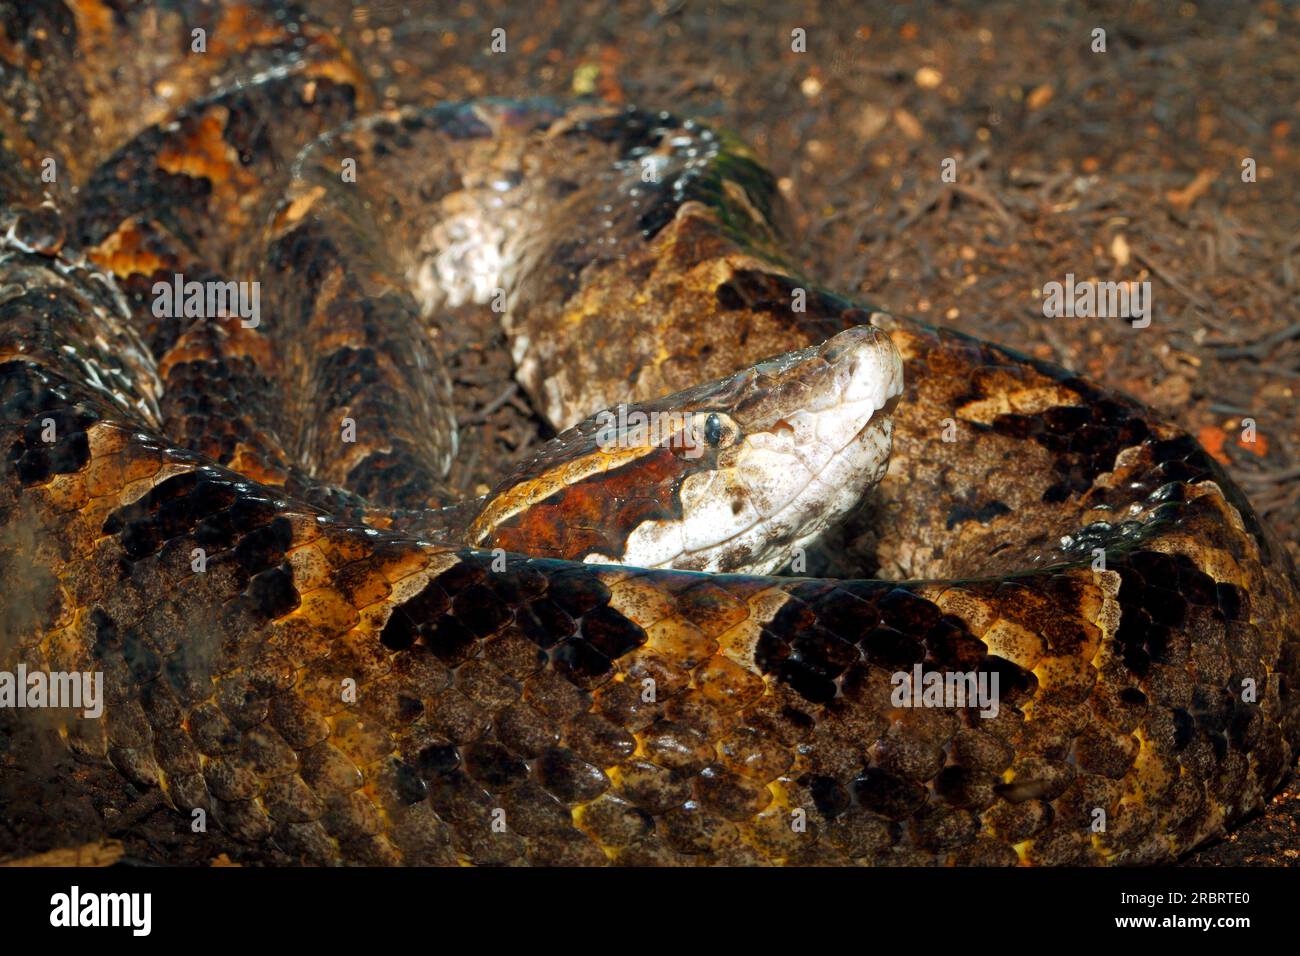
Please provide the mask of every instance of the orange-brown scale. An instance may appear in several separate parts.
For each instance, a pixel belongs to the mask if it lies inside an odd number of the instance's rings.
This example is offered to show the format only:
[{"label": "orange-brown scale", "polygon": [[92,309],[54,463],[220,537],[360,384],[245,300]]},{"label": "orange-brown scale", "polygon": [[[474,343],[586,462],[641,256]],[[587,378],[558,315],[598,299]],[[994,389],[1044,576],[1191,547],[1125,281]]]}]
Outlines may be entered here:
[{"label": "orange-brown scale", "polygon": [[197,320],[175,343],[158,364],[165,389],[161,407],[166,431],[181,444],[260,482],[282,486],[288,478],[290,463],[285,459],[278,433],[284,426],[275,413],[278,409],[276,383],[281,379],[268,342],[256,329],[246,328],[239,316]]},{"label": "orange-brown scale", "polygon": [[[679,447],[648,447],[634,459],[562,485],[557,491],[494,524],[474,526],[475,543],[479,547],[579,560],[594,552],[617,558],[624,553],[627,538],[641,522],[678,520],[682,517],[681,484],[689,475],[716,465],[716,449],[691,459]],[[530,483],[549,487],[557,478],[551,471]],[[511,491],[527,499],[530,490],[527,484]],[[608,457],[603,450],[593,454]]]},{"label": "orange-brown scale", "polygon": [[[112,5],[95,0],[70,0],[66,3],[22,4],[21,16],[6,16],[0,36],[22,92],[0,100],[0,141],[27,145],[14,151],[21,157],[55,157],[60,173],[51,190],[66,199],[109,154],[147,127],[164,121],[184,104],[204,96],[249,69],[269,68],[291,57],[319,62],[312,74],[355,81],[359,73],[333,33],[303,21],[300,12],[266,3],[233,2],[172,10],[142,4]],[[191,50],[195,29],[203,29],[207,47],[202,53]]]},{"label": "orange-brown scale", "polygon": [[[319,211],[312,211],[274,239],[270,303],[284,319],[273,331],[289,356],[300,359],[301,379],[296,398],[303,424],[292,442],[298,457],[321,479],[352,487],[375,503],[397,508],[417,508],[440,504],[445,499],[438,462],[455,429],[435,411],[435,379],[429,372],[437,366],[427,342],[411,339],[403,333],[416,325],[415,310],[409,299],[356,275],[334,245],[331,230]],[[324,275],[312,283],[307,274]]]},{"label": "orange-brown scale", "polygon": [[[162,374],[171,381],[165,413],[179,440],[258,479],[284,485],[334,506],[341,505],[337,494],[317,487],[282,451],[284,397],[282,380],[263,332],[276,318],[263,313],[261,329],[244,329],[232,317],[161,318],[153,314],[156,282],[171,288],[176,273],[188,282],[229,281],[242,277],[240,233],[279,193],[288,161],[303,142],[347,116],[371,95],[354,64],[332,38],[318,38],[292,43],[280,54],[271,53],[268,67],[278,58],[281,75],[238,95],[222,95],[185,112],[172,128],[151,130],[122,152],[110,169],[102,169],[83,190],[74,217],[74,230],[91,258],[119,276],[142,332],[161,362]],[[280,27],[237,5],[221,13],[221,37],[205,59],[218,64],[231,55],[268,44],[274,50]],[[294,122],[286,122],[285,103],[295,104]],[[343,501],[343,508],[360,514],[357,504]],[[386,524],[388,519],[376,511],[369,515]],[[201,356],[194,353],[194,342],[202,340]]]},{"label": "orange-brown scale", "polygon": [[[336,83],[316,77],[317,63],[310,57],[286,56],[283,72],[246,91],[220,94],[183,111],[173,125],[150,127],[84,184],[70,218],[77,244],[121,279],[139,326],[158,355],[166,351],[182,331],[177,320],[153,316],[155,282],[171,283],[176,272],[182,273],[187,281],[229,281],[249,278],[247,243],[240,239],[249,223],[265,221],[285,184],[285,169],[297,149],[319,132],[349,118],[370,96],[359,80]],[[303,104],[306,88],[312,89],[312,106]]]}]

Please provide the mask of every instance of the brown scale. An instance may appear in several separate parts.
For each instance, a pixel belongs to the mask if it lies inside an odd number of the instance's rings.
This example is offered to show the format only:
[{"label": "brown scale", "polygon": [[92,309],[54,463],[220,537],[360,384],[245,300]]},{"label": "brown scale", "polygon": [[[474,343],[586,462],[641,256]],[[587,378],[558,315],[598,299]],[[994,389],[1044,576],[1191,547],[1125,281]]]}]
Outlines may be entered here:
[{"label": "brown scale", "polygon": [[[155,283],[171,284],[178,273],[189,283],[251,278],[237,258],[249,223],[262,219],[283,186],[283,168],[300,146],[323,129],[349,117],[356,103],[367,95],[351,64],[332,41],[316,37],[304,45],[250,11],[230,10],[208,29],[222,33],[210,55],[194,56],[218,71],[238,58],[282,68],[281,75],[236,93],[220,94],[181,111],[174,128],[146,127],[111,163],[96,169],[82,189],[72,212],[70,232],[89,258],[118,277],[139,329],[157,357],[168,383],[166,415],[175,439],[257,479],[283,485],[295,463],[285,457],[279,436],[285,432],[283,379],[260,331],[236,328],[226,317],[159,317],[154,314]],[[193,83],[184,68],[174,81],[169,67],[158,82]],[[194,23],[205,25],[207,14],[200,21],[168,24],[188,35]],[[306,492],[313,489],[305,477],[292,483]],[[313,496],[324,504],[338,499],[335,494]]]},{"label": "brown scale", "polygon": [[[159,318],[153,314],[154,285],[181,273],[187,282],[231,281],[246,267],[238,261],[250,223],[263,219],[284,186],[284,169],[298,149],[318,133],[344,119],[370,95],[351,62],[332,39],[309,32],[305,44],[251,10],[231,8],[206,28],[220,32],[208,54],[193,57],[220,71],[233,60],[280,68],[280,75],[235,94],[218,95],[182,112],[176,129],[147,128],[112,164],[96,170],[75,205],[72,230],[91,259],[117,276],[167,381],[165,414],[174,439],[256,479],[290,487],[322,506],[384,524],[390,519],[352,499],[321,487],[284,455],[283,375],[262,331],[242,327],[232,318]],[[170,24],[175,29],[206,25],[207,12],[199,20]],[[300,118],[298,123],[285,123],[288,112]]]},{"label": "brown scale", "polygon": [[547,557],[581,559],[592,553],[615,555],[623,553],[628,532],[643,522],[681,519],[680,488],[685,478],[699,469],[713,467],[706,456],[691,461],[672,448],[650,448],[633,461],[572,483],[491,528],[490,545],[509,551]]},{"label": "brown scale", "polygon": [[254,329],[244,327],[243,320],[235,317],[222,320],[199,319],[180,337],[158,365],[165,392],[162,405],[164,431],[183,445],[265,484],[283,485],[288,475],[288,464],[277,451],[284,446],[274,431],[281,424],[269,415],[275,408],[277,372],[268,341]]},{"label": "brown scale", "polygon": [[[298,458],[321,479],[350,487],[371,500],[395,508],[437,507],[449,499],[441,484],[454,440],[455,426],[447,412],[449,389],[431,340],[419,333],[419,310],[404,289],[376,278],[375,251],[365,246],[371,235],[328,197],[296,184],[302,193],[282,206],[267,249],[270,263],[268,298],[280,320],[272,332],[287,357],[300,371],[291,397],[301,426],[292,443]],[[357,150],[349,143],[331,151],[329,160],[319,155],[330,147],[322,143],[313,150],[313,160],[334,165],[329,175],[337,178],[341,158],[355,158]],[[384,175],[362,163],[359,174],[362,182]]]},{"label": "brown scale", "polygon": [[[223,377],[258,350],[238,337],[132,327],[101,281],[44,251],[5,259],[0,316],[0,580],[4,582],[0,667],[103,671],[107,702],[101,721],[54,714],[48,727],[1,712],[0,799],[28,842],[6,855],[98,840],[110,825],[83,807],[80,780],[95,772],[113,809],[128,812],[140,792],[158,792],[174,810],[188,861],[392,864],[1085,864],[1166,862],[1259,808],[1294,758],[1300,735],[1300,619],[1293,568],[1236,489],[1194,442],[1131,401],[1015,352],[813,293],[802,315],[779,307],[794,277],[781,263],[771,178],[731,143],[688,170],[670,144],[680,135],[709,151],[720,142],[669,117],[584,106],[558,111],[493,104],[432,114],[450,165],[423,173],[451,193],[459,179],[493,176],[527,153],[540,180],[508,189],[537,227],[511,286],[510,336],[529,338],[523,382],[560,427],[616,401],[634,401],[728,372],[866,318],[889,331],[907,363],[890,473],[868,502],[867,560],[893,581],[690,575],[510,556],[500,571],[491,556],[372,530],[308,504],[293,486],[268,487],[181,447],[162,430],[156,369],[140,338],[181,343],[166,377],[220,352]],[[105,252],[191,265],[227,256],[244,211],[207,207],[186,173],[160,174],[155,157],[217,175],[213,135],[242,143],[261,102],[275,137],[338,120],[342,75],[285,78],[302,112],[269,95],[194,107],[174,155],[149,130],[122,154],[127,180],[97,179],[69,237]],[[37,118],[4,141],[31,168],[40,137],[62,138],[91,72],[116,61],[103,7],[70,7],[76,30],[46,42],[25,13],[6,19],[6,36],[28,60],[65,57],[74,68],[48,71]],[[998,676],[1003,696],[996,717],[966,707],[902,708],[892,702],[892,674],[915,665]],[[389,384],[403,381],[399,343],[369,342],[346,309],[348,344]],[[634,197],[619,163],[643,147],[666,156],[670,177]],[[237,3],[211,13],[258,63],[263,19]],[[153,120],[111,123],[85,154],[97,159]],[[399,152],[426,135],[398,124],[374,131]],[[299,374],[342,384],[361,366],[342,363]],[[173,221],[141,213],[151,195],[175,204]],[[194,808],[208,811],[210,833],[195,838],[186,825]],[[355,281],[402,293],[385,271]],[[323,339],[328,309],[300,317]],[[557,465],[563,443],[520,472]],[[1092,547],[1106,550],[1107,571],[1092,571]],[[206,549],[207,571],[192,571],[193,548]],[[342,679],[357,681],[355,703],[339,695]],[[1095,809],[1106,810],[1107,831],[1091,832]],[[368,244],[342,244],[354,265]],[[418,237],[394,228],[393,245]],[[941,439],[950,418],[959,441]]]},{"label": "brown scale", "polygon": [[[24,162],[49,156],[57,159],[60,175],[53,187],[64,197],[119,147],[151,125],[166,121],[186,104],[242,76],[275,66],[291,56],[345,64],[347,55],[331,32],[305,21],[286,4],[192,4],[181,10],[161,10],[146,4],[110,4],[97,0],[70,0],[66,3],[32,4],[19,1],[0,5],[7,54],[15,58],[5,76],[8,86],[0,100],[0,134]],[[203,53],[191,51],[192,30],[203,29],[207,42]]]}]

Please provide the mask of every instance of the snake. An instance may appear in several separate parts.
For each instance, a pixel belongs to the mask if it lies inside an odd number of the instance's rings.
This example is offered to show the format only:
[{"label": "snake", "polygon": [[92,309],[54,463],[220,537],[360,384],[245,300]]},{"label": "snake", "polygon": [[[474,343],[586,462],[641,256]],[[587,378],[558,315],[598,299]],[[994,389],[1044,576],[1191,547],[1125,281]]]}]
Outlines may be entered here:
[{"label": "snake", "polygon": [[[478,99],[386,109],[345,37],[282,2],[142,5],[69,0],[5,5],[0,38],[0,595],[0,672],[99,675],[102,714],[61,707],[0,710],[7,797],[35,792],[59,814],[60,777],[16,747],[19,731],[42,735],[66,766],[99,768],[247,863],[270,865],[1134,865],[1172,861],[1263,807],[1300,748],[1300,596],[1291,559],[1220,466],[1182,429],[1120,392],[1018,351],[873,307],[815,284],[798,266],[776,180],[738,138],[685,117],[594,100]],[[445,476],[467,431],[443,352],[448,324],[504,334],[518,387],[556,432],[479,496],[455,496]]]}]

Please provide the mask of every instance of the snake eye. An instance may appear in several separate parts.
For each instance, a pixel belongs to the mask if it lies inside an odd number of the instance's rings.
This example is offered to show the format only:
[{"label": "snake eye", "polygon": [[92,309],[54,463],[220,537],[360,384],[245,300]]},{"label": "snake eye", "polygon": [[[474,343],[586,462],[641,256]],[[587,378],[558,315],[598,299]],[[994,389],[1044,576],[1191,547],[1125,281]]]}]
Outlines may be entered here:
[{"label": "snake eye", "polygon": [[707,444],[713,447],[717,447],[721,442],[723,435],[723,426],[719,417],[716,413],[712,413],[707,416],[704,426],[704,438]]},{"label": "snake eye", "polygon": [[690,422],[684,434],[686,443],[684,447],[691,453],[690,457],[698,456],[706,447],[721,450],[728,448],[737,442],[741,436],[740,429],[726,412],[698,412],[693,414]]}]

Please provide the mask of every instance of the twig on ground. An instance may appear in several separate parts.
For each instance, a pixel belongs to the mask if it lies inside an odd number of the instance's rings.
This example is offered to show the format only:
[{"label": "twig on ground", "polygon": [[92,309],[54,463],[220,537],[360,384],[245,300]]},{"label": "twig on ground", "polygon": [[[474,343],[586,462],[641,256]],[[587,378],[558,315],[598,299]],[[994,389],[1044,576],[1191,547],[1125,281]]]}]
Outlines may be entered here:
[{"label": "twig on ground", "polygon": [[1300,321],[1276,332],[1270,334],[1248,345],[1231,345],[1225,342],[1206,342],[1207,346],[1216,350],[1216,355],[1220,358],[1230,358],[1243,357],[1262,358],[1269,354],[1274,347],[1293,338],[1300,337]]}]

